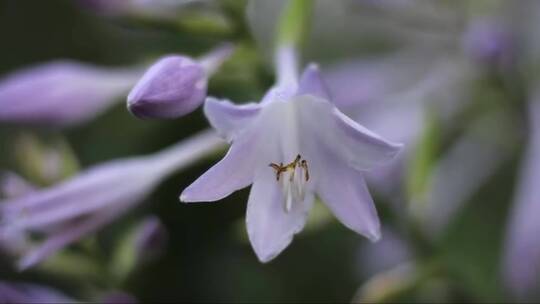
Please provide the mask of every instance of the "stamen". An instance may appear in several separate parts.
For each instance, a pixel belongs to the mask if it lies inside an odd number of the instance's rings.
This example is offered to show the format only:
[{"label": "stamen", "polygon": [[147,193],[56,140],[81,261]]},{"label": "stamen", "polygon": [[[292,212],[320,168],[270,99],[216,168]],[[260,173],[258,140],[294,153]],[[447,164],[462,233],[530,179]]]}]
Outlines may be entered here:
[{"label": "stamen", "polygon": [[[292,203],[295,201],[300,202],[304,200],[305,189],[305,183],[310,179],[307,160],[303,159],[299,153],[293,161],[285,165],[281,161],[278,166],[275,162],[268,165],[275,170],[276,176],[276,180],[279,182],[284,195],[285,202],[284,203],[284,208],[287,213],[292,209]],[[281,179],[281,174],[288,174],[288,179],[284,180]]]},{"label": "stamen", "polygon": [[309,172],[307,162],[306,160],[302,160],[300,165],[305,171],[305,180],[306,182],[309,181]]}]

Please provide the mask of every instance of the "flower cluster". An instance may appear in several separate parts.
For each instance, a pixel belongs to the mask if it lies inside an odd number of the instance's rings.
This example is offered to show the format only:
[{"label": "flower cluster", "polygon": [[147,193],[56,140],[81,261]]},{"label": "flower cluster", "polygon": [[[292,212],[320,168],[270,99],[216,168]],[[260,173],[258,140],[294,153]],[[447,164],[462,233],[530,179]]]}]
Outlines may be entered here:
[{"label": "flower cluster", "polygon": [[[172,33],[185,40],[185,53],[169,53],[120,67],[86,63],[71,59],[58,59],[10,72],[0,78],[0,123],[22,129],[5,137],[14,139],[15,161],[0,174],[0,253],[15,261],[15,273],[32,269],[103,282],[83,286],[104,302],[136,302],[134,297],[121,291],[130,276],[170,250],[175,233],[161,216],[140,216],[134,212],[166,179],[183,170],[183,182],[165,204],[180,200],[188,213],[198,208],[193,203],[224,201],[235,192],[248,188],[245,221],[247,239],[260,263],[272,262],[304,228],[305,235],[327,223],[330,214],[346,227],[372,242],[361,242],[358,275],[367,276],[354,297],[355,302],[390,302],[432,292],[436,288],[424,282],[435,282],[449,290],[437,293],[436,300],[455,301],[465,295],[488,301],[508,299],[536,300],[540,266],[539,203],[536,183],[540,173],[540,104],[536,78],[539,40],[535,29],[540,9],[538,3],[452,4],[411,1],[322,1],[300,0],[276,1],[252,0],[244,2],[187,0],[78,0],[76,9],[88,9],[83,16],[109,22],[123,31],[125,24],[142,25],[166,36]],[[72,134],[89,134],[89,129],[109,126],[92,123],[120,104],[123,115],[143,128],[170,123],[181,133],[179,142],[142,156],[129,156],[89,165],[78,157],[79,148],[71,148],[69,144],[85,140]],[[73,302],[75,298],[37,284],[10,281],[0,282],[0,302]],[[100,236],[100,231],[123,216],[125,221],[106,237]],[[499,267],[502,278],[494,284],[482,276]],[[217,161],[200,172],[193,165],[203,159]],[[453,271],[457,264],[478,265],[478,269]],[[84,153],[99,153],[100,148],[85,144]],[[140,132],[136,141],[154,140]],[[515,16],[527,12],[528,17],[517,23]],[[457,287],[456,278],[463,278],[466,287]],[[246,95],[259,101],[243,102]],[[494,207],[485,207],[482,201],[493,202]],[[118,122],[112,131],[124,130]],[[487,257],[479,262],[477,251]]]}]

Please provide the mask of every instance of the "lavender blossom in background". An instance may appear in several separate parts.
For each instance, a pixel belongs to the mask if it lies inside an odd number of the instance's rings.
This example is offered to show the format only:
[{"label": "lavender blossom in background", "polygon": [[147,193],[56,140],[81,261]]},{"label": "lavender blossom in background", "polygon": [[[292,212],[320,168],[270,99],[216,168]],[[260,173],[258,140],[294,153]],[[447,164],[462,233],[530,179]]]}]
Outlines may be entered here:
[{"label": "lavender blossom in background", "polygon": [[406,148],[400,155],[387,164],[367,173],[368,181],[379,191],[393,199],[402,196],[393,194],[403,189],[402,180],[407,161],[413,151],[422,132],[427,111],[434,111],[445,124],[449,124],[467,103],[471,83],[478,77],[475,72],[468,67],[462,58],[450,56],[446,57],[431,56],[422,50],[404,50],[391,55],[375,59],[370,62],[363,60],[349,60],[329,66],[323,75],[328,84],[334,102],[339,109],[357,121],[361,121],[366,127],[391,140],[404,143]]},{"label": "lavender blossom in background", "polygon": [[466,53],[479,63],[500,68],[508,68],[515,60],[515,52],[516,42],[509,27],[503,21],[485,17],[485,18],[474,19],[467,30],[464,34],[462,40],[463,47]]},{"label": "lavender blossom in background", "polygon": [[121,95],[126,93],[136,80],[140,73],[137,69],[119,69],[98,67],[73,61],[55,61],[16,71],[0,80],[0,122],[38,124],[58,126],[68,126],[83,123],[93,118],[115,103]]},{"label": "lavender blossom in background", "polygon": [[206,97],[208,77],[217,70],[220,65],[231,55],[233,48],[230,44],[226,44],[216,49],[198,60],[180,55],[171,55],[162,58],[152,65],[131,91],[127,99],[127,106],[130,112],[140,118],[147,119],[151,118],[164,119],[177,118],[191,112],[200,106]]},{"label": "lavender blossom in background", "polygon": [[353,121],[342,113],[332,104],[317,67],[312,64],[305,70],[298,83],[294,74],[292,54],[285,51],[277,53],[283,65],[278,64],[278,85],[269,91],[259,104],[235,105],[230,102],[209,98],[205,104],[205,112],[212,126],[233,143],[223,159],[182,192],[180,199],[185,202],[217,201],[253,183],[248,202],[246,220],[248,235],[253,248],[261,262],[268,262],[274,258],[291,243],[294,235],[302,230],[316,193],[344,225],[374,241],[380,238],[380,224],[374,205],[361,172],[386,162],[393,158],[402,146],[388,142]]},{"label": "lavender blossom in background", "polygon": [[74,303],[78,302],[56,290],[46,287],[34,284],[24,283],[18,283],[4,282],[0,281],[0,303],[38,303],[42,304],[47,303]]},{"label": "lavender blossom in background", "polygon": [[[204,132],[154,155],[117,160],[99,165],[82,172],[78,175],[57,185],[16,198],[0,201],[0,244],[8,244],[13,253],[13,240],[18,240],[20,247],[17,251],[22,257],[18,264],[19,269],[24,270],[39,263],[62,248],[97,230],[117,218],[143,199],[163,179],[175,171],[188,165],[193,161],[221,147],[222,141],[211,132]],[[44,236],[44,241],[35,245],[30,241],[35,234]]]},{"label": "lavender blossom in background", "polygon": [[503,269],[504,279],[509,291],[519,299],[524,300],[538,294],[537,289],[540,283],[540,222],[538,218],[540,211],[540,189],[537,184],[540,179],[540,100],[537,95],[530,103],[529,110],[529,138],[524,161],[522,165],[521,173],[517,187],[514,204],[512,208],[506,242]]}]

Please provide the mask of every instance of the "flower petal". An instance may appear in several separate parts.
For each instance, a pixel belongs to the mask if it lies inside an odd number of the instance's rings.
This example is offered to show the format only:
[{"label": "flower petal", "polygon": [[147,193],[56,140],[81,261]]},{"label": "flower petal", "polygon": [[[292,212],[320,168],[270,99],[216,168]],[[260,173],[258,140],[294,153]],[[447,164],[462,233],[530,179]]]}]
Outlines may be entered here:
[{"label": "flower petal", "polygon": [[[53,224],[57,224],[95,211],[118,202],[126,202],[140,199],[152,188],[156,181],[158,174],[151,171],[150,164],[144,158],[113,161],[97,166],[61,184],[14,199],[3,202],[1,212],[3,220],[12,221],[18,228],[39,229],[48,227]],[[146,178],[140,178],[140,172],[147,172]]]},{"label": "flower petal", "polygon": [[325,152],[319,151],[317,162],[317,170],[316,174],[324,174],[318,180],[316,187],[317,194],[331,210],[338,219],[346,226],[354,231],[367,237],[372,241],[377,241],[380,237],[380,222],[373,201],[369,192],[365,181],[361,173],[349,167],[341,161],[335,158],[330,154],[322,154]]},{"label": "flower petal", "polygon": [[257,155],[254,149],[256,148],[258,139],[258,132],[251,132],[251,134],[246,134],[234,141],[224,158],[212,167],[201,176],[183,191],[179,199],[183,202],[192,202],[215,201],[219,200],[229,195],[234,192],[247,186],[252,183],[253,179],[255,165],[257,161]]},{"label": "flower petal", "polygon": [[250,123],[257,115],[260,111],[261,107],[260,104],[252,103],[237,105],[227,100],[220,100],[210,97],[206,99],[204,106],[204,112],[213,128],[223,137],[230,141]]},{"label": "flower petal", "polygon": [[302,230],[305,224],[308,213],[311,208],[314,196],[308,195],[303,202],[297,203],[293,203],[291,210],[286,212],[284,206],[284,197],[272,171],[262,167],[258,172],[249,196],[246,219],[247,229],[250,242],[259,260],[263,263],[268,262],[274,258],[290,244],[295,234]]},{"label": "flower petal", "polygon": [[323,81],[318,65],[312,63],[305,69],[300,79],[297,95],[307,94],[315,96],[327,100],[331,100],[329,91],[326,85]]},{"label": "flower petal", "polygon": [[69,228],[63,229],[57,234],[51,236],[43,243],[36,248],[29,251],[26,255],[22,257],[18,264],[18,268],[22,271],[34,266],[64,247],[97,230],[118,217],[121,213],[125,212],[127,208],[122,205],[100,211],[83,220],[79,221]]},{"label": "flower petal", "polygon": [[341,159],[349,165],[359,170],[366,170],[384,164],[393,158],[402,147],[402,145],[390,142],[382,138],[354,121],[338,110],[334,105],[327,101],[313,96],[305,96],[297,96],[295,101],[298,105],[301,124],[306,133],[304,138],[318,138],[322,141],[318,145],[324,145],[337,157]]},{"label": "flower petal", "polygon": [[354,167],[360,170],[365,170],[387,162],[393,158],[401,149],[403,145],[388,141],[352,120],[336,108],[333,111],[334,121],[339,131],[336,138],[341,140],[335,143],[334,147],[340,150],[342,156]]}]

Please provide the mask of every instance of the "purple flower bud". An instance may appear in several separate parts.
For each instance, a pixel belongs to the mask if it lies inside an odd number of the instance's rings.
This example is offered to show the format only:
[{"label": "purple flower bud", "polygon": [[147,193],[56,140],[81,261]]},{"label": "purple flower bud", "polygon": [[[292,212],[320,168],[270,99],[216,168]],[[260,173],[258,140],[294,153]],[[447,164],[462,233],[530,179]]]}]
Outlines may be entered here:
[{"label": "purple flower bud", "polygon": [[483,64],[491,65],[497,67],[506,67],[512,63],[513,57],[513,48],[514,40],[509,30],[502,23],[489,19],[479,19],[472,23],[464,34],[462,43],[466,53],[475,60]]},{"label": "purple flower bud", "polygon": [[77,124],[88,120],[100,113],[115,102],[117,97],[125,93],[134,82],[134,78],[138,75],[138,71],[101,68],[71,61],[56,61],[17,71],[0,80],[0,122],[43,124],[62,126]]},{"label": "purple flower bud", "polygon": [[207,82],[207,76],[202,65],[187,57],[181,56],[167,56],[160,59],[153,65],[149,69],[131,91],[128,97],[128,108],[131,113],[140,118],[146,119],[153,118],[175,118],[189,113],[197,108],[204,100],[206,96]]},{"label": "purple flower bud", "polygon": [[156,118],[158,119],[177,118],[193,111],[200,106],[206,97],[208,76],[216,71],[219,66],[232,54],[233,49],[232,45],[226,43],[207,54],[197,61],[189,57],[178,55],[165,56],[152,65],[131,91],[127,100],[127,104],[129,111],[139,118],[146,119]]},{"label": "purple flower bud", "polygon": [[147,218],[137,226],[135,233],[135,238],[134,242],[137,262],[144,262],[158,257],[163,251],[166,246],[168,239],[167,231],[159,219],[154,216],[153,216]]}]

